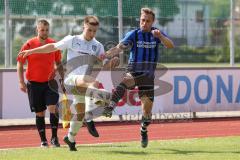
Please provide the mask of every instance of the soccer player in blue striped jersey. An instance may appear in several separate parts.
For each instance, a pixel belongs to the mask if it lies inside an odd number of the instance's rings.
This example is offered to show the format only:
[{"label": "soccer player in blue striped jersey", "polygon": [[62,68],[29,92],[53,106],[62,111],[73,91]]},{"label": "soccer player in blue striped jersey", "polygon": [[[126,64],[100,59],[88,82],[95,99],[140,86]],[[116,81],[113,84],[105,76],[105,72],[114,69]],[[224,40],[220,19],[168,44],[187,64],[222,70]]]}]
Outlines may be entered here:
[{"label": "soccer player in blue striped jersey", "polygon": [[158,48],[160,44],[164,45],[167,48],[174,48],[174,45],[167,35],[158,29],[152,26],[154,22],[155,18],[155,13],[149,8],[142,8],[140,16],[140,28],[128,32],[121,42],[115,47],[106,52],[109,57],[118,55],[118,54],[127,49],[130,49],[130,54],[128,64],[127,71],[121,83],[117,86],[115,91],[112,96],[110,104],[104,109],[103,115],[107,117],[111,117],[114,109],[117,103],[124,95],[126,89],[132,89],[136,86],[138,86],[140,101],[141,99],[142,111],[143,111],[141,125],[141,145],[143,148],[147,147],[148,143],[147,127],[148,127],[151,121],[153,101],[154,101],[154,74],[158,60],[159,54]]}]

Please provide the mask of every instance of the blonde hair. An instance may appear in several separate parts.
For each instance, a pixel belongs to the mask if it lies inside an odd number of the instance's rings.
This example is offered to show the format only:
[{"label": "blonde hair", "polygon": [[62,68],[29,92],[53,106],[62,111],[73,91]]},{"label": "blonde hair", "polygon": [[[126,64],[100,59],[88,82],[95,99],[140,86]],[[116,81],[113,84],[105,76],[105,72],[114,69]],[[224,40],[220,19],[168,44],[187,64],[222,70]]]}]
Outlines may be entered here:
[{"label": "blonde hair", "polygon": [[154,11],[149,8],[142,8],[141,11],[141,15],[145,13],[145,14],[149,14],[152,15],[154,21],[155,19],[155,13],[153,12]]},{"label": "blonde hair", "polygon": [[42,24],[45,26],[49,26],[49,22],[48,21],[44,19],[41,19],[37,21],[37,25]]},{"label": "blonde hair", "polygon": [[99,25],[99,19],[95,16],[87,16],[84,18],[84,22],[82,22],[86,25],[100,26]]}]

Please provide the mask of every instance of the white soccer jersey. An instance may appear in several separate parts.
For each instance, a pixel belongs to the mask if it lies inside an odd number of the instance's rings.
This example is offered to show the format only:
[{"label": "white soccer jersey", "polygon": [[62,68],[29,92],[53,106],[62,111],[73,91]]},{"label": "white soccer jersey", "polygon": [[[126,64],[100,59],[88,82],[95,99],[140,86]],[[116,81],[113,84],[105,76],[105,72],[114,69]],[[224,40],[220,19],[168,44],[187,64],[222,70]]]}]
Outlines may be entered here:
[{"label": "white soccer jersey", "polygon": [[73,36],[69,35],[65,37],[60,41],[56,43],[55,42],[55,47],[61,50],[67,49],[67,73],[77,75],[89,74],[90,71],[91,73],[91,69],[97,57],[104,57],[104,48],[102,44],[94,38],[93,39],[89,41],[85,40],[82,34],[81,35]]}]

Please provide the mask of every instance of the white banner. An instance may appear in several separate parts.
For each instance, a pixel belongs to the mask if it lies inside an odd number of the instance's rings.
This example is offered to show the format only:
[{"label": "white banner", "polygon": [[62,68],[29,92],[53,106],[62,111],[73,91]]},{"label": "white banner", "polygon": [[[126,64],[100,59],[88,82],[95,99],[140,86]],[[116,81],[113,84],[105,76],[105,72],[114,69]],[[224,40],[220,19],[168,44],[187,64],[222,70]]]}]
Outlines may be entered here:
[{"label": "white banner", "polygon": [[[156,71],[155,84],[155,97],[153,109],[153,113],[165,113],[188,112],[197,112],[220,111],[240,111],[240,71],[237,69],[178,69],[169,69],[163,76],[160,70]],[[120,101],[116,110],[115,114],[137,114],[141,113],[141,104],[139,99],[137,95],[137,89],[128,91],[124,98]],[[112,80],[108,78],[112,75],[103,72],[98,76],[99,80],[103,83],[103,87],[109,91],[114,88],[111,84]]]},{"label": "white banner", "polygon": [[[227,111],[240,111],[240,70],[235,68],[233,69],[228,68],[224,69],[169,69],[166,73],[159,71],[161,70],[156,71],[155,86],[155,99],[153,109],[153,113],[165,113],[188,112]],[[16,72],[2,72],[2,101],[2,118],[27,118],[36,117],[30,111],[27,95],[18,89],[18,80]],[[141,114],[141,104],[138,95],[137,87],[136,89],[128,91],[121,101],[119,102],[114,114]],[[98,76],[98,80],[102,83],[102,87],[111,92],[117,84],[121,81],[123,71],[115,71],[112,73],[102,70]]]}]

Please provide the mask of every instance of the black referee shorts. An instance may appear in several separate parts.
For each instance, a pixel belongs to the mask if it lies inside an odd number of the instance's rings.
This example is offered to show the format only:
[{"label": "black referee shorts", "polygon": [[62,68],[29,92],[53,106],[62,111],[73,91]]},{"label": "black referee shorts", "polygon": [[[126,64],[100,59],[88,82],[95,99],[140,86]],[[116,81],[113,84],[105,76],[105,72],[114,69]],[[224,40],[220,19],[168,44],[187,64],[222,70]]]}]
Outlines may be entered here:
[{"label": "black referee shorts", "polygon": [[52,80],[51,83],[56,83],[56,85],[54,85],[56,88],[49,87],[49,82],[42,82],[44,83],[29,81],[27,83],[28,96],[31,112],[35,112],[35,113],[44,111],[46,110],[48,105],[55,105],[58,103],[59,97],[57,86],[57,82],[54,80]]}]

